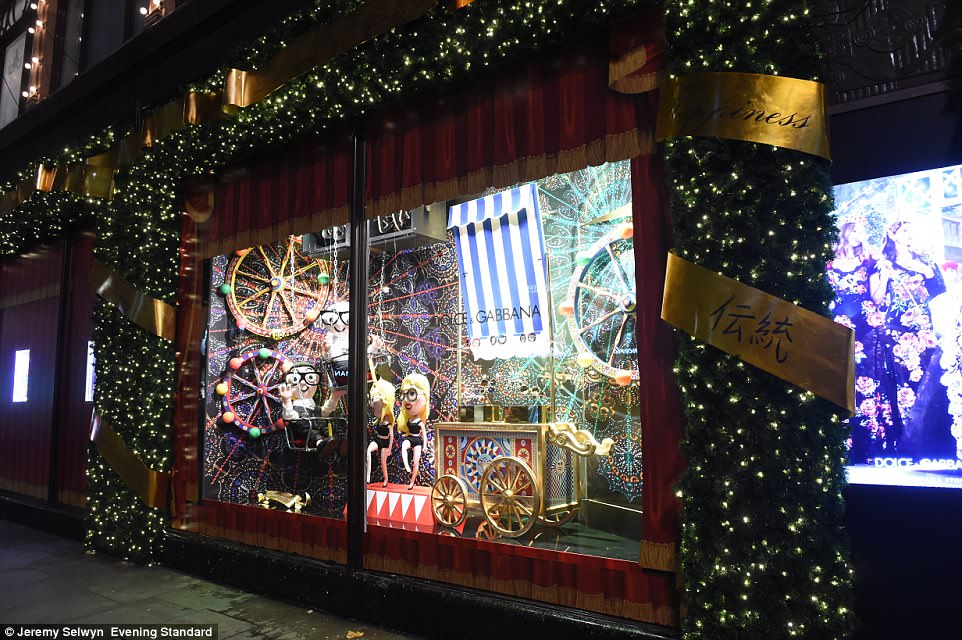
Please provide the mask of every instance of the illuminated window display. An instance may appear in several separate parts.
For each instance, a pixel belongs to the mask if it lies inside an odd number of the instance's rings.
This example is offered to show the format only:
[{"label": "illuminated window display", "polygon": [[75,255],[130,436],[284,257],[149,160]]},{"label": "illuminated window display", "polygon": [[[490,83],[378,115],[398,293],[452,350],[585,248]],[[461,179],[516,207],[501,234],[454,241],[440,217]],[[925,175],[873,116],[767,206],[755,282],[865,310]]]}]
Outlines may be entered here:
[{"label": "illuminated window display", "polygon": [[[372,220],[369,274],[369,404],[367,521],[371,525],[478,538],[627,559],[638,557],[642,479],[629,162],[608,164]],[[304,514],[344,518],[347,488],[346,401],[348,303],[347,254],[349,233],[341,226],[211,260],[205,447],[206,498],[242,504],[288,503]]]},{"label": "illuminated window display", "polygon": [[838,238],[835,259],[828,266],[828,277],[837,295],[834,307],[835,320],[854,329],[856,365],[856,414],[850,421],[848,476],[852,483],[962,488],[962,358],[962,284],[957,266],[962,257],[962,165],[836,186]]},{"label": "illuminated window display", "polygon": [[345,517],[347,464],[346,382],[348,311],[347,263],[334,255],[328,261],[303,254],[301,237],[292,236],[283,242],[240,250],[233,255],[217,257],[211,261],[205,441],[205,497],[234,503],[271,505],[272,500],[286,505],[296,500],[299,511],[336,518]]}]

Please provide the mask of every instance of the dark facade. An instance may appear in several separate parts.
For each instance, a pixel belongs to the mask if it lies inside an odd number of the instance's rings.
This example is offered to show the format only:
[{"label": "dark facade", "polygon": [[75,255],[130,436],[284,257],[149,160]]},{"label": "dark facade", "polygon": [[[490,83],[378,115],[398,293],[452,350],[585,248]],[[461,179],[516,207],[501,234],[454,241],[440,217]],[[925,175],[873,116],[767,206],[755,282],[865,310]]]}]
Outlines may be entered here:
[{"label": "dark facade", "polygon": [[[637,98],[630,109],[640,122],[602,132],[611,145],[601,156],[557,161],[564,146],[502,156],[496,140],[484,179],[460,166],[438,179],[412,197],[406,176],[387,177],[396,157],[407,158],[413,144],[439,139],[449,103],[470,92],[463,80],[430,101],[422,97],[330,129],[319,141],[314,135],[231,163],[203,184],[219,211],[232,210],[233,222],[184,222],[185,247],[178,293],[177,365],[183,373],[173,414],[174,472],[163,561],[179,568],[389,625],[426,600],[443,612],[431,631],[416,623],[406,627],[430,635],[465,623],[458,613],[468,608],[478,614],[477,634],[495,634],[506,619],[532,637],[652,637],[677,635],[679,600],[671,567],[633,563],[632,569],[602,555],[585,561],[582,571],[603,586],[574,587],[561,598],[538,594],[564,584],[560,546],[506,551],[499,569],[500,547],[480,541],[474,553],[464,553],[466,540],[438,536],[431,548],[417,534],[389,527],[360,536],[357,523],[341,516],[339,501],[329,501],[331,521],[239,504],[227,486],[212,490],[218,474],[204,472],[204,451],[240,440],[210,442],[203,433],[224,411],[212,403],[214,385],[197,335],[225,329],[209,320],[217,269],[226,270],[235,250],[279,240],[278,227],[296,234],[355,222],[359,203],[370,218],[417,204],[460,201],[520,182],[567,175],[603,161],[628,161],[636,209],[644,199],[637,158],[657,155],[654,147],[614,151],[611,137],[653,125],[654,107]],[[14,173],[36,159],[110,126],[137,124],[192,83],[225,64],[224,52],[258,37],[265,28],[311,3],[290,2],[182,2],[149,9],[146,23],[134,2],[100,21],[97,2],[87,2],[82,28],[71,21],[78,3],[45,2],[49,43],[43,49],[26,30],[29,3],[8,3],[0,43],[7,47],[24,33],[24,51],[46,51],[48,56],[21,73],[17,117],[0,130],[0,176]],[[819,30],[831,67],[829,85],[834,181],[838,184],[962,163],[958,59],[962,20],[953,6],[904,0],[883,5],[859,1],[817,3]],[[69,230],[54,246],[4,260],[0,313],[2,357],[26,340],[41,345],[29,355],[42,369],[44,396],[26,406],[2,405],[0,504],[3,515],[59,527],[84,517],[86,446],[92,404],[82,394],[93,297],[83,283],[92,258],[90,224]],[[845,493],[855,579],[857,637],[948,637],[955,629],[947,619],[961,595],[957,538],[962,526],[962,491],[851,485]],[[577,67],[592,49],[606,46],[610,32],[600,26],[584,35],[587,53],[575,63],[563,55],[571,41],[539,51],[546,74]],[[619,500],[595,500],[583,510],[594,520],[611,521],[608,511],[626,511],[623,528],[641,527],[641,517]],[[517,161],[533,154],[557,164],[527,172]],[[351,450],[349,483],[358,483],[363,457]],[[335,183],[314,201],[303,184]],[[487,77],[492,87],[506,82],[503,66]],[[352,239],[378,255],[370,236]],[[344,260],[374,262],[364,254],[343,253]],[[492,176],[489,168],[509,166],[509,177]],[[14,384],[4,363],[0,387]],[[8,425],[30,422],[41,429],[11,429]],[[324,488],[311,486],[316,500],[323,505]],[[527,107],[515,102],[508,108],[517,117]],[[454,138],[483,130],[451,129]],[[366,133],[358,154],[358,121]],[[356,294],[343,300],[362,310]],[[399,484],[401,468],[391,467],[392,479]],[[360,414],[366,400],[349,405]],[[671,477],[660,487],[670,496]],[[378,281],[377,269],[362,275]],[[72,37],[89,43],[78,50]],[[412,170],[429,172],[427,161]],[[203,387],[207,408],[197,400]]]}]

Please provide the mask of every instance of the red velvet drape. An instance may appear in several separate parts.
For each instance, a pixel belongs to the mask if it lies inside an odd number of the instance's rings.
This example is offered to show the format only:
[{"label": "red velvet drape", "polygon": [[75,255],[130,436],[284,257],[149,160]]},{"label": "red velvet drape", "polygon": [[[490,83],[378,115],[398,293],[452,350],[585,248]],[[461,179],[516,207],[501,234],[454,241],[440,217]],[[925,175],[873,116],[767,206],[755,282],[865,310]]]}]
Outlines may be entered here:
[{"label": "red velvet drape", "polygon": [[214,193],[214,212],[207,221],[196,225],[201,254],[208,257],[275,241],[290,234],[300,234],[347,222],[352,148],[350,131],[336,130],[322,140],[311,139],[293,147],[271,152],[252,161],[234,167],[220,175],[212,186]]},{"label": "red velvet drape", "polygon": [[368,215],[378,215],[476,193],[491,187],[502,187],[651,152],[655,113],[652,103],[608,89],[608,33],[564,46],[550,55],[525,60],[482,76],[439,98],[427,98],[403,110],[387,109],[375,115],[369,123],[366,194]]}]

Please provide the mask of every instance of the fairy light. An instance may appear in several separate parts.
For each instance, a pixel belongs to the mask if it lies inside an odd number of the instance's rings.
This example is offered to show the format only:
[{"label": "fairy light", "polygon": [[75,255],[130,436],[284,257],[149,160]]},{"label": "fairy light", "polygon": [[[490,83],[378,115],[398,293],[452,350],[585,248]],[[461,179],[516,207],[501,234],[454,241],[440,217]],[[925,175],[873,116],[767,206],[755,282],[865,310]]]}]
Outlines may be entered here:
[{"label": "fairy light", "polygon": [[[682,532],[682,556],[687,612],[682,633],[694,639],[739,636],[844,637],[851,627],[851,570],[845,556],[841,495],[845,432],[828,404],[769,375],[755,375],[740,361],[680,334],[677,375],[686,409],[686,454],[690,467],[680,483],[685,516]],[[766,145],[717,139],[680,138],[666,143],[676,250],[687,259],[812,310],[825,312],[832,295],[822,276],[829,251],[824,230],[831,229],[831,184],[825,162],[803,154]],[[669,0],[665,5],[672,74],[729,70],[818,80],[824,72],[812,32],[807,1],[789,6],[772,0]],[[799,574],[799,566],[814,567],[807,576]]]},{"label": "fairy light", "polygon": [[[0,213],[0,254],[15,254],[41,240],[55,238],[76,225],[97,221],[96,257],[114,268],[144,294],[173,303],[176,299],[180,240],[180,185],[190,176],[215,172],[245,155],[291,142],[400,99],[435,91],[440,83],[467,78],[485,68],[596,29],[638,8],[638,0],[564,0],[548,3],[510,0],[479,3],[453,13],[433,11],[417,22],[382,35],[291,82],[268,99],[241,111],[234,119],[205,122],[164,137],[145,155],[117,174],[115,197],[109,202],[65,192],[38,193],[9,213]],[[130,324],[111,306],[98,300],[95,312],[95,350],[99,367],[95,397],[98,411],[153,470],[168,470],[173,459],[170,430],[175,358],[172,345]],[[161,554],[168,514],[142,505],[92,447],[89,466],[87,547],[140,561],[151,562]],[[232,55],[231,66],[254,69],[295,38],[361,5],[363,0],[336,0],[288,17],[274,29]],[[109,130],[45,159],[48,164],[78,162],[111,148],[127,131]],[[222,87],[226,72],[220,70],[190,88],[202,92]],[[35,177],[35,165],[0,185],[0,192],[7,193],[23,179]]]}]

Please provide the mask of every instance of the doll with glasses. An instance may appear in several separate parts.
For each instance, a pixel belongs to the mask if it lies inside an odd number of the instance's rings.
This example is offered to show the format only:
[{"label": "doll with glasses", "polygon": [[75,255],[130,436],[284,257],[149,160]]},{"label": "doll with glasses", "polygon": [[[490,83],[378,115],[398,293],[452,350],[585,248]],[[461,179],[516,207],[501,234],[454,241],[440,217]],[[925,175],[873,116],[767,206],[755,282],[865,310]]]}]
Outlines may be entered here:
[{"label": "doll with glasses", "polygon": [[395,420],[393,410],[396,390],[395,386],[386,380],[376,379],[372,384],[369,394],[369,405],[374,417],[373,438],[368,447],[366,462],[366,472],[367,482],[371,483],[371,454],[378,453],[380,460],[380,465],[383,477],[382,487],[387,487],[388,481],[387,460],[393,448]]},{"label": "doll with glasses", "polygon": [[[413,489],[418,477],[421,453],[427,442],[427,422],[430,409],[430,384],[424,375],[417,373],[411,373],[402,380],[400,393],[402,405],[402,410],[397,419],[398,430],[402,437],[401,457],[405,470],[411,474],[408,490]],[[408,450],[413,450],[413,461],[409,463],[408,456]]]},{"label": "doll with glasses", "polygon": [[329,437],[312,427],[315,418],[328,416],[322,408],[319,412],[314,399],[321,377],[314,365],[307,362],[297,362],[288,369],[285,375],[285,382],[278,386],[278,392],[282,402],[282,416],[295,441],[301,441],[307,449],[317,449],[319,458],[329,458],[337,449],[342,457],[347,455],[346,438]]}]

